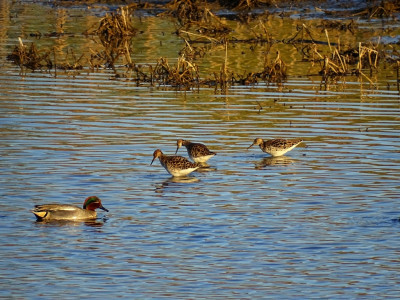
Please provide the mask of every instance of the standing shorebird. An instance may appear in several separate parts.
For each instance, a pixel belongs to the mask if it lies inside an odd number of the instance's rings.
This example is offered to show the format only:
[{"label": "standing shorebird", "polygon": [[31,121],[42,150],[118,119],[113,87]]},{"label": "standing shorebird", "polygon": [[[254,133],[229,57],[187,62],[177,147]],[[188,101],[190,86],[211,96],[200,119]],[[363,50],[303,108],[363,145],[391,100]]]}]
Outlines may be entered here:
[{"label": "standing shorebird", "polygon": [[254,145],[259,145],[260,149],[264,152],[269,154],[275,157],[284,155],[286,153],[294,148],[298,145],[304,140],[300,139],[275,139],[264,141],[260,138],[256,138],[251,146],[250,145],[247,149],[251,148]]},{"label": "standing shorebird", "polygon": [[199,163],[203,163],[207,162],[210,158],[216,155],[216,153],[215,152],[211,152],[204,144],[198,143],[193,143],[189,141],[180,139],[177,142],[177,149],[175,154],[177,153],[179,149],[182,145],[186,147],[189,156],[194,162]]},{"label": "standing shorebird", "polygon": [[161,164],[167,171],[167,172],[173,176],[185,176],[196,170],[200,167],[197,163],[193,163],[186,159],[186,158],[179,156],[168,156],[163,154],[161,150],[158,149],[154,151],[153,155],[153,159],[150,165],[152,165],[152,164],[156,158],[159,158],[159,160]]}]

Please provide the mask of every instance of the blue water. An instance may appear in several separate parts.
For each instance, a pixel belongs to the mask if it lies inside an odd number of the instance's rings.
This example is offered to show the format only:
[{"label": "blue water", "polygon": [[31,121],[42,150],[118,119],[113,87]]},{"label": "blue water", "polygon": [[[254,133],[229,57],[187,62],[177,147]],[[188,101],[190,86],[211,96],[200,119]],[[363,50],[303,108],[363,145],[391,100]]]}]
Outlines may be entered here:
[{"label": "blue water", "polygon": [[[1,76],[1,175],[0,296],[8,298],[104,298],[222,298],[226,299],[283,298],[383,298],[398,297],[400,222],[392,220],[400,216],[398,204],[399,195],[400,155],[398,149],[398,95],[382,91],[365,104],[351,96],[331,94],[311,101],[300,88],[298,97],[284,96],[284,106],[269,99],[270,87],[260,86],[246,93],[247,87],[236,87],[225,97],[213,96],[213,91],[204,90],[199,93],[180,93],[131,87],[119,96],[126,84],[107,81],[96,75],[89,81],[79,78],[72,80],[35,75],[22,78],[10,72]],[[194,173],[186,180],[172,179],[157,161],[150,167],[153,151],[158,148],[169,154],[174,154],[178,137],[205,143],[218,154],[209,161],[210,168]],[[35,204],[56,202],[80,205],[88,195],[98,195],[110,213],[100,211],[98,221],[89,223],[37,223],[30,210]],[[257,148],[246,150],[255,137],[302,137],[306,142],[281,158],[271,159]],[[93,81],[102,86],[100,90],[90,90]],[[255,100],[262,102],[266,108],[259,112]],[[182,148],[179,154],[187,156]]]},{"label": "blue water", "polygon": [[[233,86],[226,93],[206,88],[184,92],[161,86],[141,86],[128,79],[110,80],[115,75],[110,70],[70,72],[23,72],[4,58],[22,38],[26,44],[30,38],[39,44],[54,43],[61,48],[73,46],[94,49],[94,45],[81,35],[84,26],[94,23],[96,10],[67,10],[64,28],[68,35],[55,39],[44,37],[37,39],[28,35],[33,32],[52,32],[54,24],[62,21],[63,10],[31,3],[13,3],[5,1],[0,21],[0,100],[0,298],[17,299],[164,299],[296,299],[303,298],[348,299],[398,299],[400,290],[400,206],[400,147],[400,99],[392,67],[380,70],[379,79],[372,77],[373,85],[363,78],[347,77],[324,86],[316,76],[290,76],[283,86],[259,84],[254,86]],[[198,171],[183,179],[172,178],[157,161],[150,166],[156,148],[172,156],[179,138],[203,143],[218,154],[209,161],[209,167]],[[134,58],[153,63],[165,50],[172,63],[182,45],[176,39],[174,25],[164,26],[165,20],[154,18],[141,23],[144,33],[135,38]],[[81,206],[85,198],[96,194],[110,212],[99,211],[97,221],[38,223],[30,210],[37,204],[60,202]],[[281,158],[271,158],[257,147],[246,150],[256,138],[303,138],[305,142]],[[236,45],[233,51],[249,53],[246,46]],[[210,66],[218,62],[218,53],[209,58]],[[179,154],[187,157],[186,149],[180,149]],[[47,19],[38,23],[37,14]],[[247,62],[254,61],[253,56],[246,56]]]}]

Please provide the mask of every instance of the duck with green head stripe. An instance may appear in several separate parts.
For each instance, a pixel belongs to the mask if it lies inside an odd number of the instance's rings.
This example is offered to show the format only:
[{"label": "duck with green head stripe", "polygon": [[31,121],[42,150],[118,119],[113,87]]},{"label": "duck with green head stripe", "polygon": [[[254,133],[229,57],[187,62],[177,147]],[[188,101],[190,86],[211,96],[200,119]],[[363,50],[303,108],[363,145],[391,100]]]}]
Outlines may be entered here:
[{"label": "duck with green head stripe", "polygon": [[82,208],[73,205],[63,204],[50,204],[36,205],[32,212],[36,217],[38,221],[67,220],[85,220],[96,219],[97,217],[96,209],[99,208],[107,212],[109,211],[105,208],[103,206],[100,199],[96,196],[91,196],[86,198]]}]

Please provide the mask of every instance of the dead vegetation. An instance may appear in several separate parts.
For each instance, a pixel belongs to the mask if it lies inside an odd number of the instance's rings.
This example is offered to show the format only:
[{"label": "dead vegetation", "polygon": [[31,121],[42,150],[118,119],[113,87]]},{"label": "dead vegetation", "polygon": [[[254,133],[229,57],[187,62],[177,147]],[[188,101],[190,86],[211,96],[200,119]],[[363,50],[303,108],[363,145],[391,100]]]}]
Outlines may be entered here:
[{"label": "dead vegetation", "polygon": [[281,57],[280,53],[278,51],[275,58],[271,60],[267,54],[265,58],[264,67],[261,71],[257,72],[251,72],[243,74],[242,75],[238,74],[234,76],[234,80],[231,81],[234,83],[238,83],[244,85],[255,84],[261,81],[268,82],[272,82],[280,84],[286,80],[287,76],[287,67]]},{"label": "dead vegetation", "polygon": [[19,39],[19,44],[16,46],[11,54],[7,56],[7,59],[14,62],[16,64],[22,69],[27,68],[33,71],[37,70],[41,70],[45,67],[47,69],[51,69],[53,64],[50,58],[50,50],[44,51],[39,51],[33,42],[29,47],[23,43],[21,39]]},{"label": "dead vegetation", "polygon": [[360,76],[361,75],[371,82],[371,81],[363,72],[366,68],[371,73],[377,70],[379,59],[379,52],[376,48],[376,46],[371,45],[368,47],[359,43],[358,48],[349,49],[345,51],[341,51],[334,47],[329,55],[322,55],[315,46],[314,51],[314,62],[319,61],[321,68],[319,73],[325,81],[339,77],[350,75]]},{"label": "dead vegetation", "polygon": [[68,49],[66,54],[65,61],[64,63],[57,64],[57,68],[63,70],[82,70],[84,62],[82,61],[84,57],[84,54],[82,54],[78,57],[72,49]]},{"label": "dead vegetation", "polygon": [[376,45],[369,43],[368,46],[361,43],[353,47],[343,47],[340,43],[340,39],[337,43],[330,42],[329,32],[327,27],[333,28],[340,31],[345,30],[353,31],[356,27],[351,21],[339,27],[337,22],[330,22],[331,26],[326,26],[327,23],[323,22],[323,31],[325,35],[325,41],[323,40],[314,38],[315,33],[304,24],[298,26],[296,34],[292,37],[286,40],[285,43],[294,45],[302,55],[302,60],[311,62],[313,66],[317,63],[320,67],[318,74],[322,76],[323,81],[335,80],[336,78],[350,75],[355,76],[362,76],[371,82],[367,75],[364,74],[365,70],[369,70],[370,74],[378,70],[379,61],[387,56],[385,52]]},{"label": "dead vegetation", "polygon": [[207,0],[172,0],[167,6],[167,11],[161,15],[163,16],[172,17],[172,20],[176,22],[178,29],[176,32],[179,36],[192,35],[189,37],[197,38],[202,37],[206,39],[212,39],[212,38],[220,40],[224,38],[231,30],[222,21],[219,17],[214,14],[208,6]]},{"label": "dead vegetation", "polygon": [[189,24],[193,22],[199,22],[206,23],[209,16],[209,10],[207,7],[207,1],[203,0],[172,0],[167,5],[167,10],[165,14],[171,16],[177,20],[181,26],[182,25]]},{"label": "dead vegetation", "polygon": [[356,16],[362,16],[366,17],[370,19],[375,18],[389,18],[394,17],[395,13],[398,13],[400,10],[400,5],[398,1],[394,1],[384,0],[379,2],[379,4],[370,6],[368,8],[358,12],[353,15]]},{"label": "dead vegetation", "polygon": [[[196,88],[205,85],[224,90],[235,84],[248,85],[261,82],[283,84],[288,76],[288,66],[284,61],[279,50],[281,45],[292,45],[301,57],[300,61],[309,63],[316,68],[323,81],[335,80],[344,76],[360,76],[370,81],[367,75],[377,71],[381,61],[391,64],[396,64],[398,73],[399,57],[397,49],[391,49],[390,56],[381,45],[360,43],[344,47],[339,40],[334,42],[330,40],[329,31],[357,33],[358,27],[355,21],[324,20],[314,27],[302,23],[298,24],[294,33],[291,37],[283,39],[274,36],[274,29],[268,25],[269,14],[254,15],[251,10],[258,6],[274,4],[269,1],[244,0],[230,1],[220,0],[212,3],[204,0],[171,0],[159,16],[170,19],[175,23],[177,36],[181,39],[183,45],[176,57],[176,63],[169,63],[175,59],[161,57],[146,64],[135,63],[132,38],[139,34],[132,21],[132,14],[139,8],[146,7],[141,3],[124,6],[111,13],[106,13],[95,26],[86,30],[83,34],[94,42],[96,46],[90,47],[86,53],[76,53],[71,48],[63,52],[54,48],[38,50],[34,42],[27,46],[21,41],[7,58],[23,69],[47,71],[52,70],[77,71],[88,68],[93,71],[101,69],[112,69],[115,74],[114,79],[123,79],[133,81],[138,84],[165,85],[184,90]],[[264,61],[260,62],[260,69],[240,71],[233,69],[229,61],[231,51],[237,44],[248,45],[251,52],[257,47],[263,47]],[[241,11],[236,20],[248,28],[248,34],[243,38],[238,38],[225,19],[213,12],[216,3],[221,7]],[[201,60],[212,52],[225,50],[225,57],[220,60],[219,71],[208,72],[201,69]],[[379,5],[369,11],[369,18],[391,16],[400,9],[396,2],[382,1]],[[50,37],[46,34],[34,33],[37,39]],[[61,35],[51,36],[59,39]]]},{"label": "dead vegetation", "polygon": [[259,7],[262,5],[271,4],[272,1],[250,0],[219,0],[218,3],[222,6],[227,8],[234,9],[239,11],[246,10],[250,10],[254,8]]},{"label": "dead vegetation", "polygon": [[353,34],[354,34],[358,27],[358,26],[354,20],[351,20],[347,22],[343,21],[333,20],[322,20],[320,25],[316,27],[322,28],[323,32],[325,30],[330,30],[335,29],[341,31],[345,31],[343,32],[349,31]]},{"label": "dead vegetation", "polygon": [[115,69],[117,61],[121,58],[125,59],[124,64],[132,64],[131,53],[131,38],[137,33],[137,29],[133,25],[131,19],[131,15],[138,5],[132,4],[132,5],[121,7],[115,13],[107,14],[101,19],[97,28],[93,30],[86,31],[85,34],[90,35],[96,35],[99,39],[103,47],[100,51],[91,49],[91,54],[90,63],[92,68],[97,67],[100,65],[104,65],[105,67]]},{"label": "dead vegetation", "polygon": [[170,66],[167,59],[163,58],[159,59],[152,73],[152,78],[160,84],[168,85],[179,88],[188,89],[194,86],[198,86],[199,82],[199,78],[198,67],[194,63],[187,60],[183,55],[178,58],[177,64]]},{"label": "dead vegetation", "polygon": [[347,3],[343,5],[345,9],[336,10],[324,9],[319,9],[322,11],[328,16],[343,17],[359,17],[368,19],[379,18],[395,18],[395,15],[400,12],[400,4],[398,0],[384,0],[380,1],[365,1],[366,6],[365,8],[353,7],[347,7]]},{"label": "dead vegetation", "polygon": [[98,28],[93,31],[86,32],[89,34],[97,34],[103,44],[108,45],[118,46],[119,42],[126,37],[132,36],[137,32],[132,23],[130,19],[132,12],[136,9],[136,5],[131,5],[129,6],[121,7],[114,13],[107,14],[100,20]]}]

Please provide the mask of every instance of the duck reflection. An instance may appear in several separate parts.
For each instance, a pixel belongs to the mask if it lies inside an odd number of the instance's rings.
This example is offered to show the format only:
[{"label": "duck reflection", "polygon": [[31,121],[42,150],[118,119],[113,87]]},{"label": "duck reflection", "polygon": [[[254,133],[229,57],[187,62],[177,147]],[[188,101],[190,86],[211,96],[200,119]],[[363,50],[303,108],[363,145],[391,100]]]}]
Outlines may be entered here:
[{"label": "duck reflection", "polygon": [[108,218],[103,217],[105,218],[101,218],[93,220],[62,220],[42,221],[35,221],[36,226],[55,226],[53,227],[69,226],[71,227],[80,226],[83,224],[87,226],[94,227],[101,227],[105,224],[108,219]]},{"label": "duck reflection", "polygon": [[292,158],[284,156],[280,156],[278,157],[266,157],[264,158],[260,161],[255,164],[255,168],[257,169],[261,169],[266,167],[269,166],[287,166],[294,163],[296,160]]}]

